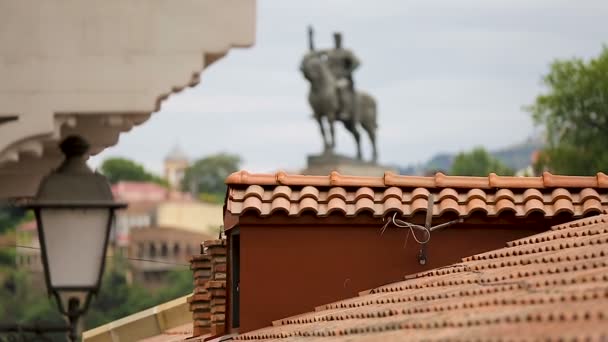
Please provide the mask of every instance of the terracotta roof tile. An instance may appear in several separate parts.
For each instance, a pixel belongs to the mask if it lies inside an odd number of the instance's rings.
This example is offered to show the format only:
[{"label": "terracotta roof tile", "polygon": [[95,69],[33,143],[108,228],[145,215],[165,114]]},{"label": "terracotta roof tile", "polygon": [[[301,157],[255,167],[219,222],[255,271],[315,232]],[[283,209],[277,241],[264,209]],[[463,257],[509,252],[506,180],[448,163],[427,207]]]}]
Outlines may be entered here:
[{"label": "terracotta roof tile", "polygon": [[539,213],[547,217],[566,214],[576,218],[601,213],[608,208],[608,177],[601,173],[594,177],[557,176],[546,173],[541,177],[505,177],[491,174],[487,177],[471,177],[447,176],[439,173],[432,177],[403,176],[387,173],[382,177],[366,177],[344,176],[334,172],[328,176],[291,175],[281,172],[274,174],[249,174],[243,170],[229,176],[226,181],[229,185],[227,209],[231,214],[240,215],[250,211],[263,217],[278,212],[284,212],[291,216],[297,216],[307,212],[323,217],[336,212],[350,217],[362,212],[369,212],[377,218],[395,212],[408,216],[427,211],[429,194],[434,194],[433,212],[436,217],[452,213],[466,218],[477,211],[493,218],[507,212],[522,218],[535,213]]},{"label": "terracotta roof tile", "polygon": [[595,176],[569,176],[553,175],[546,171],[542,177],[526,177],[498,176],[492,172],[488,177],[448,176],[439,172],[434,176],[425,177],[397,175],[387,171],[383,177],[366,177],[342,175],[335,171],[326,176],[297,175],[280,172],[273,174],[251,174],[243,170],[232,174],[226,178],[226,185],[262,185],[314,186],[373,187],[387,187],[394,186],[404,188],[415,188],[419,187],[428,188],[478,188],[482,189],[499,188],[517,188],[521,189],[534,188],[608,188],[608,176],[600,172]]},{"label": "terracotta roof tile", "polygon": [[193,327],[192,323],[187,323],[177,327],[171,328],[164,331],[158,335],[140,340],[140,342],[174,342],[188,340],[192,337],[193,333]]},{"label": "terracotta roof tile", "polygon": [[[357,297],[321,306],[312,312],[276,321],[270,327],[239,335],[237,340],[296,339],[304,337],[308,340],[322,339],[326,341],[347,339],[392,341],[409,340],[484,340],[488,339],[507,340],[564,340],[603,340],[608,338],[608,214],[556,226],[552,230],[509,243],[507,247],[466,258],[460,263],[408,276],[406,280],[366,291]],[[561,191],[552,197],[568,196]]]}]

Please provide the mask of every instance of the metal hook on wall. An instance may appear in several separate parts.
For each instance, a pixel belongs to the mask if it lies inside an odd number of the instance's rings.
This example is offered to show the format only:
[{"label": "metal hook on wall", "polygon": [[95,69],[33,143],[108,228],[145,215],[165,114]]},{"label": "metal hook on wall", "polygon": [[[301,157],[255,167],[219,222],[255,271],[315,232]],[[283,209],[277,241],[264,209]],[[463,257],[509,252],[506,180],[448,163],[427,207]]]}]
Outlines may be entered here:
[{"label": "metal hook on wall", "polygon": [[[461,218],[434,226],[432,226],[432,222],[434,201],[434,195],[429,193],[428,200],[428,204],[426,212],[425,225],[423,226],[416,224],[410,223],[400,219],[397,219],[397,212],[394,213],[391,219],[387,220],[380,231],[381,236],[392,222],[396,227],[409,229],[408,236],[410,232],[415,240],[421,245],[417,258],[420,265],[425,265],[428,260],[427,244],[431,241],[431,233],[434,231],[445,228],[454,224],[461,223],[465,220]],[[424,232],[424,237],[420,240],[416,234],[416,230]]]}]

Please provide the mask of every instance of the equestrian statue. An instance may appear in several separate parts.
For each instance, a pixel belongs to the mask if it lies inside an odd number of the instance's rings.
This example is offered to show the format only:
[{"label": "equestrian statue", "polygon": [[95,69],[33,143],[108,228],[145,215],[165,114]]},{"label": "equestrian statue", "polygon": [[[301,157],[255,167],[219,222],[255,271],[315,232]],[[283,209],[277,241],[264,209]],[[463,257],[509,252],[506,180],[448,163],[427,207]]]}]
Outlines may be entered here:
[{"label": "equestrian statue", "polygon": [[[308,27],[309,50],[301,62],[300,69],[304,76],[310,82],[310,88],[308,98],[309,103],[313,111],[313,115],[319,125],[326,153],[333,153],[335,146],[335,134],[334,125],[336,121],[342,122],[344,126],[354,137],[356,144],[358,161],[362,159],[359,125],[367,132],[372,146],[372,162],[377,162],[378,155],[376,146],[377,112],[376,102],[372,96],[364,92],[355,90],[353,74],[361,63],[351,51],[342,47],[342,37],[340,33],[334,33],[334,49],[316,50],[314,46],[313,35],[313,29]],[[329,140],[326,134],[326,125],[329,129]]]}]

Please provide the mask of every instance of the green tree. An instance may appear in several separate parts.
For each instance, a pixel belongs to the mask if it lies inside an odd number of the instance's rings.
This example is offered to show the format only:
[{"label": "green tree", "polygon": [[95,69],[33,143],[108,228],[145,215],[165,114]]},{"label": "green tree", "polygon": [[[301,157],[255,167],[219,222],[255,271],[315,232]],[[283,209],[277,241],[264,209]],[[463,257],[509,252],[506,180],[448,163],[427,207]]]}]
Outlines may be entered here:
[{"label": "green tree", "polygon": [[113,263],[113,267],[106,270],[99,294],[93,299],[91,307],[85,318],[85,325],[87,329],[93,328],[132,314],[183,296],[193,292],[192,272],[186,267],[174,270],[169,273],[165,282],[166,286],[153,293],[135,284],[128,285],[125,274],[128,267],[126,261],[122,258],[118,256],[114,256]]},{"label": "green tree", "polygon": [[[52,302],[43,288],[31,286],[31,280],[25,272],[20,272],[12,268],[1,270],[3,276],[0,278],[0,322],[9,323],[23,322],[26,323],[42,323],[59,324],[64,322],[54,302]],[[63,333],[44,335],[51,341],[65,341],[65,337]]]},{"label": "green tree", "polygon": [[0,203],[0,235],[9,230],[13,229],[18,225],[23,222],[24,218],[26,218],[26,210],[12,205]]},{"label": "green tree", "polygon": [[154,182],[166,186],[167,182],[159,177],[149,172],[141,165],[131,160],[124,158],[107,158],[102,164],[100,168],[101,173],[106,176],[111,184],[114,184],[120,181],[131,181]]},{"label": "green tree", "polygon": [[225,178],[233,172],[238,171],[241,160],[239,156],[224,153],[220,153],[197,160],[194,164],[187,169],[182,184],[184,191],[191,191],[193,190],[199,194],[209,194],[200,198],[217,199],[222,202],[226,191]]},{"label": "green tree", "polygon": [[542,155],[543,166],[556,173],[565,174],[592,175],[599,171],[608,171],[608,104],[608,47],[604,47],[599,57],[587,61],[577,58],[566,60],[557,60],[550,66],[550,72],[542,79],[548,89],[546,93],[539,95],[536,99],[535,103],[527,108],[532,114],[534,121],[545,128],[547,136],[547,146]]},{"label": "green tree", "polygon": [[450,174],[454,175],[473,176],[487,176],[488,174],[493,172],[500,175],[513,175],[513,170],[510,169],[497,159],[492,156],[482,147],[478,147],[469,152],[461,152],[455,157]]},{"label": "green tree", "polygon": [[[155,292],[151,292],[135,284],[128,284],[125,274],[128,268],[127,260],[120,256],[114,255],[105,270],[100,291],[93,299],[90,307],[84,319],[84,329],[90,329],[160,304],[191,293],[193,289],[192,274],[188,267],[182,267],[174,270],[169,273],[164,287]],[[13,262],[10,266],[0,264],[0,322],[24,322],[28,323],[43,322],[51,322],[60,323],[64,320],[59,313],[54,299],[47,296],[44,286],[40,286],[39,280],[32,279],[27,272],[17,271]],[[52,341],[65,341],[65,337],[61,334],[50,334]]]}]

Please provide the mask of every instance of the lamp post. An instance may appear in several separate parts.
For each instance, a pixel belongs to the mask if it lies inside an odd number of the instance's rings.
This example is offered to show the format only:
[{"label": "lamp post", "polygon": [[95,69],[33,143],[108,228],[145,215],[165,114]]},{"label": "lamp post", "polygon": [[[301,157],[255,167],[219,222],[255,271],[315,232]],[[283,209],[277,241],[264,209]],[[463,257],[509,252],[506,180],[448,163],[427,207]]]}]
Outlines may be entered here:
[{"label": "lamp post", "polygon": [[126,207],[126,204],[115,202],[109,185],[105,177],[92,171],[86,164],[86,156],[89,146],[85,140],[77,136],[70,136],[59,145],[66,158],[59,168],[46,177],[41,183],[35,200],[25,206],[34,210],[36,217],[46,284],[49,295],[55,297],[60,311],[69,321],[68,337],[74,342],[78,336],[77,328],[79,319],[87,310],[93,295],[98,292],[104,268],[107,245],[115,209]]}]

